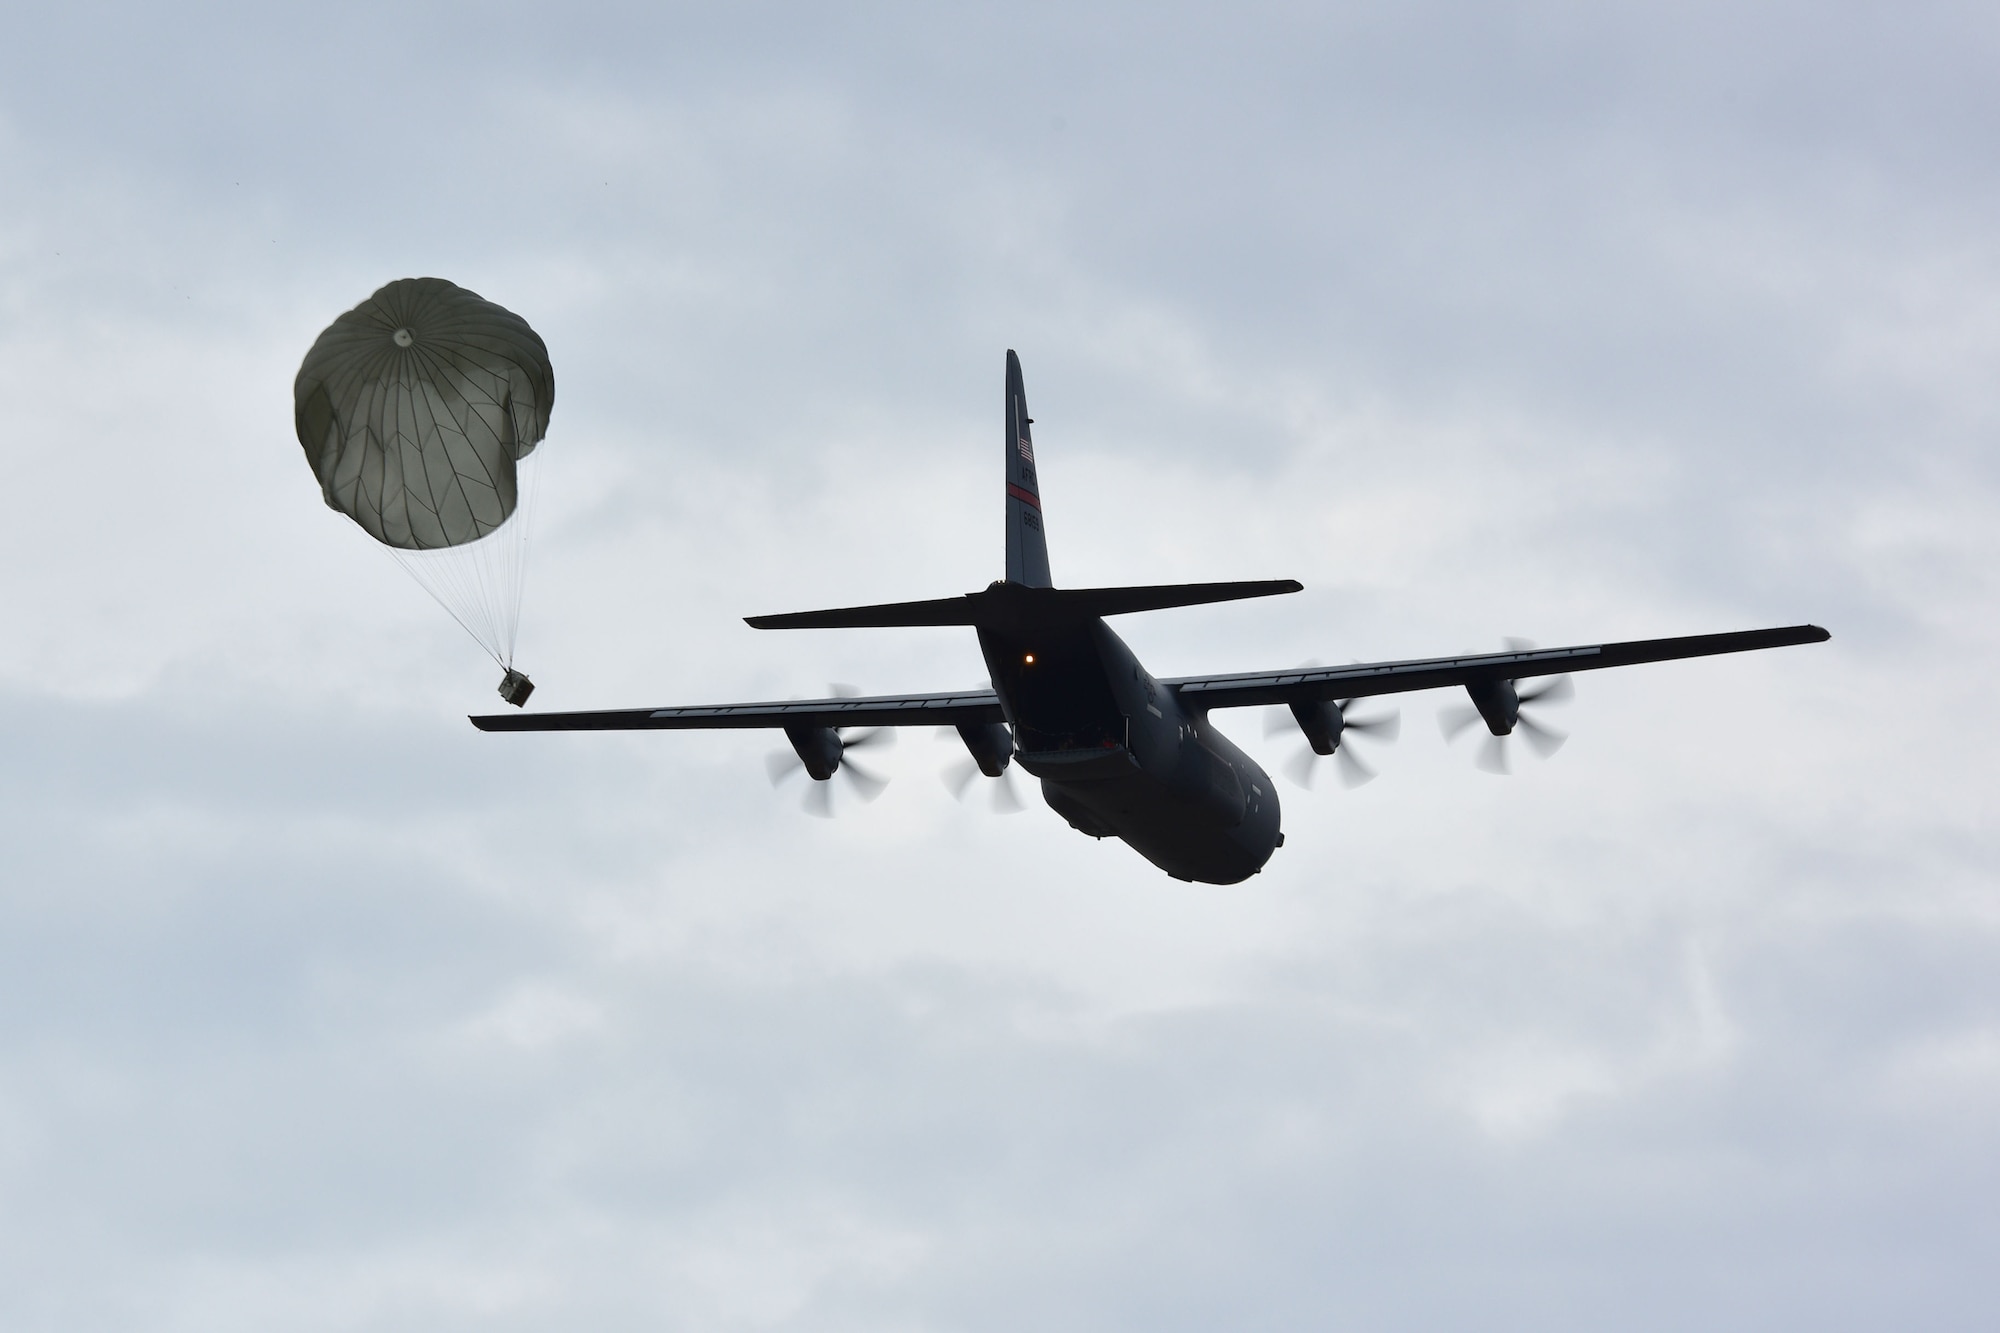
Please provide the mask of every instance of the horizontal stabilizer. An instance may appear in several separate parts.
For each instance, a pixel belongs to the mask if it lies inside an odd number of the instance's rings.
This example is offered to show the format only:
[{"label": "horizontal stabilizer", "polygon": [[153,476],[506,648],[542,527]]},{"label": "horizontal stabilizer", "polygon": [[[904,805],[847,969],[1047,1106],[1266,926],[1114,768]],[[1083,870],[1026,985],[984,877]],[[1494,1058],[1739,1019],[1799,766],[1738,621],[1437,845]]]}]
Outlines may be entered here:
[{"label": "horizontal stabilizer", "polygon": [[1300,592],[1304,586],[1297,581],[1287,579],[1141,586],[1055,591],[1074,615],[1107,616]]},{"label": "horizontal stabilizer", "polygon": [[856,628],[967,625],[1075,620],[1299,592],[1303,586],[1295,580],[1264,580],[1080,589],[1039,588],[998,582],[981,592],[952,598],[750,617],[745,622],[757,629]]},{"label": "horizontal stabilizer", "polygon": [[850,628],[968,625],[976,625],[976,594],[950,598],[761,616],[745,617],[747,625],[759,629]]}]

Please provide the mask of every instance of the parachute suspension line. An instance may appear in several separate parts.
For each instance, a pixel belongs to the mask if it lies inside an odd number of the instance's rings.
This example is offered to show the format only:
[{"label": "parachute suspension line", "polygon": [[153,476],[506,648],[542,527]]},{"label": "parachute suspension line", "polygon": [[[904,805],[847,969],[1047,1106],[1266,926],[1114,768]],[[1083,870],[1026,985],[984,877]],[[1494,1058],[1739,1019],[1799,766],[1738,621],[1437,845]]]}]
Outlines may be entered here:
[{"label": "parachute suspension line", "polygon": [[509,553],[511,563],[503,587],[511,593],[511,602],[505,607],[507,629],[503,667],[511,671],[517,641],[528,566],[530,541],[536,516],[546,458],[545,451],[538,449],[517,463],[518,470],[527,472],[525,493],[518,502],[515,520],[518,530],[513,536]]},{"label": "parachute suspension line", "polygon": [[448,555],[455,547],[439,551],[415,552],[383,546],[384,552],[451,616],[486,653],[505,669],[507,665],[496,649],[497,639],[491,627],[491,618],[480,614],[477,597],[467,595],[462,572],[451,567],[447,560],[429,558]]},{"label": "parachute suspension line", "polygon": [[544,463],[539,449],[520,462],[524,485],[515,512],[497,529],[475,542],[423,551],[385,547],[388,554],[447,611],[503,670],[512,670],[524,593],[528,552]]}]

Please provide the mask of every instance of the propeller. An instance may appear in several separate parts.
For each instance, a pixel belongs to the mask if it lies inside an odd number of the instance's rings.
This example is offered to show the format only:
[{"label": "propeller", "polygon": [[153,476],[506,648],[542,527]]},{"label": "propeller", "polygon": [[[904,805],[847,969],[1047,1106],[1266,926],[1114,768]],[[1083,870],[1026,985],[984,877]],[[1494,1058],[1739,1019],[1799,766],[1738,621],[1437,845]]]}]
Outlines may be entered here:
[{"label": "propeller", "polygon": [[[1546,677],[1522,690],[1514,680],[1495,681],[1480,689],[1468,687],[1476,702],[1448,707],[1437,714],[1442,734],[1449,743],[1475,723],[1486,721],[1489,734],[1475,756],[1475,765],[1488,773],[1504,776],[1511,772],[1509,737],[1518,734],[1543,760],[1553,756],[1567,740],[1567,734],[1531,716],[1529,708],[1568,701],[1576,692],[1569,676]],[[1529,640],[1510,638],[1504,641],[1511,652],[1530,651],[1536,646]],[[1502,732],[1493,732],[1490,716],[1498,716],[1508,728]]]},{"label": "propeller", "polygon": [[[1334,702],[1331,706],[1339,720],[1332,753],[1341,783],[1351,789],[1373,780],[1379,773],[1353,753],[1345,741],[1351,735],[1365,736],[1383,743],[1393,742],[1400,734],[1400,712],[1396,710],[1365,718],[1348,717],[1346,710],[1357,700],[1348,699]],[[1308,740],[1283,764],[1284,773],[1298,786],[1310,790],[1314,784],[1319,761],[1330,756],[1320,753]],[[1270,736],[1301,730],[1292,710],[1273,708],[1266,714],[1265,735]]]},{"label": "propeller", "polygon": [[970,751],[967,757],[946,767],[941,774],[943,783],[956,800],[963,802],[977,778],[983,775],[994,779],[992,807],[999,814],[1019,813],[1026,807],[1014,783],[1011,761],[1014,741],[1010,729],[1000,723],[938,728],[938,736],[959,741]]},{"label": "propeller", "polygon": [[[947,766],[942,775],[942,781],[955,799],[963,802],[982,772],[977,761],[969,757]],[[993,783],[991,804],[994,811],[1003,814],[1018,813],[1027,808],[1017,789],[1011,765]]]},{"label": "propeller", "polygon": [[[1349,718],[1346,713],[1354,698],[1330,702],[1306,703],[1266,711],[1265,733],[1268,738],[1287,732],[1303,733],[1306,743],[1285,762],[1284,771],[1295,784],[1308,790],[1313,786],[1319,759],[1334,757],[1342,785],[1351,789],[1369,782],[1379,775],[1342,743],[1349,733],[1370,737],[1385,743],[1394,741],[1400,733],[1400,712],[1396,710],[1368,718]],[[1315,659],[1300,664],[1299,670],[1313,670],[1322,664]]]},{"label": "propeller", "polygon": [[[855,796],[864,803],[877,799],[888,784],[889,780],[855,763],[849,756],[850,751],[887,747],[895,742],[894,728],[824,728],[804,729],[801,736],[794,736],[789,727],[786,734],[794,741],[793,749],[769,752],[765,761],[773,786],[781,786],[796,773],[811,771],[798,749],[802,744],[811,747],[822,762],[831,761],[832,769],[825,779],[809,782],[801,804],[808,814],[827,819],[835,813],[832,778],[843,776]],[[852,697],[860,693],[853,685],[829,685],[829,693],[835,697]]]}]

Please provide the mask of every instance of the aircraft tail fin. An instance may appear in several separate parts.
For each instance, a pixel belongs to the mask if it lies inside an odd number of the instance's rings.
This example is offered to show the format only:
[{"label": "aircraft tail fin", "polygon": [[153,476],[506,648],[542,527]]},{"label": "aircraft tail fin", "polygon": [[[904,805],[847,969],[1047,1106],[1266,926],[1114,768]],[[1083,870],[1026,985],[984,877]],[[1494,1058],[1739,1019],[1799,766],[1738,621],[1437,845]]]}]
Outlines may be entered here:
[{"label": "aircraft tail fin", "polygon": [[1032,419],[1028,412],[1019,358],[1011,348],[1006,357],[1006,582],[1032,588],[1052,588],[1031,431]]}]

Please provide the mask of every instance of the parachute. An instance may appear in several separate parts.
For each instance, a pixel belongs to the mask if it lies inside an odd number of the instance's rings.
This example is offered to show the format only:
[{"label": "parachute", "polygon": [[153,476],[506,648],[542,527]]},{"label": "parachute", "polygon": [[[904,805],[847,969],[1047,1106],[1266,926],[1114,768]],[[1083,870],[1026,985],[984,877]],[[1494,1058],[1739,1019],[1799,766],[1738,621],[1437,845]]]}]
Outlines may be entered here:
[{"label": "parachute", "polygon": [[412,278],[391,282],[333,322],[309,349],[294,384],[296,433],[330,507],[348,516],[394,556],[503,667],[502,696],[519,707],[534,687],[513,665],[534,489],[521,504],[522,464],[546,435],[555,381],[546,346],[525,320],[442,278]]}]

